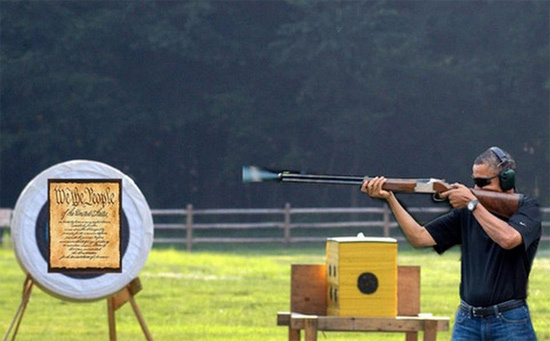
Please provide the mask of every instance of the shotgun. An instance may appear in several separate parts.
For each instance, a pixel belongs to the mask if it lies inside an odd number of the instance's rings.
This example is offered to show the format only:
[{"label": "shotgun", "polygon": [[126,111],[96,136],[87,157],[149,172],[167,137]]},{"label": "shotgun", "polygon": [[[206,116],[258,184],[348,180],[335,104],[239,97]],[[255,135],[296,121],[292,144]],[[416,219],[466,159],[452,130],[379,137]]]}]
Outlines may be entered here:
[{"label": "shotgun", "polygon": [[[361,186],[363,182],[373,178],[366,176],[331,175],[309,174],[299,171],[291,171],[287,170],[279,171],[269,169],[255,166],[243,166],[242,171],[242,179],[244,183],[255,182],[268,182],[272,181],[286,183],[332,184],[337,185],[350,185]],[[518,209],[523,199],[523,195],[518,193],[511,194],[477,189],[471,189],[472,192],[483,206],[493,213],[502,217],[507,218],[511,217]],[[438,194],[447,191],[453,187],[443,180],[430,178],[428,179],[404,179],[388,178],[382,189],[399,193],[425,193],[434,195],[434,200],[438,201]]]}]

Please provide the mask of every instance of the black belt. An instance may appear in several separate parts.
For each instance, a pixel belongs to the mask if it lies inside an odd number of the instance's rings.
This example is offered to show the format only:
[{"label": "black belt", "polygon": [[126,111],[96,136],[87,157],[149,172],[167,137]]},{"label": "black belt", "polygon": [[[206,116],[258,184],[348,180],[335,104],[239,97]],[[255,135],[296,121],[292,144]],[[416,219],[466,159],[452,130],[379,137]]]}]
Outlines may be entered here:
[{"label": "black belt", "polygon": [[460,308],[464,310],[469,312],[472,316],[477,317],[481,317],[494,316],[498,315],[499,312],[503,312],[517,308],[525,305],[526,303],[524,299],[517,299],[508,301],[495,305],[487,307],[475,307],[471,306],[465,302],[461,300]]}]

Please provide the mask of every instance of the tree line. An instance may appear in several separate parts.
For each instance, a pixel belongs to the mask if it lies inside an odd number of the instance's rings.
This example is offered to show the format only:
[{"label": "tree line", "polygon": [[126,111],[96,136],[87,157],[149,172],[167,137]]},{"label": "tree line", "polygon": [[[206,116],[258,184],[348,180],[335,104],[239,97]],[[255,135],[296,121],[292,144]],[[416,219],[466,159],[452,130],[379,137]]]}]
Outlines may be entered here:
[{"label": "tree line", "polygon": [[167,208],[193,203],[197,207],[282,206],[287,201],[299,206],[352,206],[369,204],[356,189],[272,184],[241,184],[241,166],[247,164],[339,174],[405,177],[436,177],[470,184],[471,164],[476,155],[495,144],[510,152],[518,161],[518,189],[549,203],[550,146],[549,97],[549,3],[545,1],[339,1],[1,1],[0,206],[12,207],[25,184],[46,167],[71,159],[88,159],[105,162],[134,178],[152,207]]}]

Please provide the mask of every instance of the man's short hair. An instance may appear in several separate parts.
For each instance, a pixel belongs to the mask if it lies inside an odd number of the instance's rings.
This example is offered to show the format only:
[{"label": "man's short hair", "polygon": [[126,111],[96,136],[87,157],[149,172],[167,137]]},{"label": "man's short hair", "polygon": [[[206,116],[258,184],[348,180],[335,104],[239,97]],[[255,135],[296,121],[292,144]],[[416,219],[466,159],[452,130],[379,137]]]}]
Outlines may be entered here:
[{"label": "man's short hair", "polygon": [[506,160],[502,161],[492,149],[494,147],[491,147],[479,155],[474,161],[474,165],[484,164],[488,165],[491,169],[495,170],[495,172],[499,173],[505,170],[512,169],[516,169],[516,163],[509,153],[501,149],[500,149],[504,154],[506,156]]}]

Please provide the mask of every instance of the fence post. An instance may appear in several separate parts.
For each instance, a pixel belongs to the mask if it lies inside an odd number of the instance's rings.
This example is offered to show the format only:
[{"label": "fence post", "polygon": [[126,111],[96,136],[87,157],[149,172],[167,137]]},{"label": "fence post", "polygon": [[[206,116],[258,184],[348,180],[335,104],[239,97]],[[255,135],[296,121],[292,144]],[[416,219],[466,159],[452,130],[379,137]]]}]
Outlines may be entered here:
[{"label": "fence post", "polygon": [[286,247],[290,246],[291,232],[291,226],[290,228],[291,220],[291,207],[290,203],[287,202],[285,205],[284,214],[284,227],[283,225],[284,231],[284,242]]},{"label": "fence post", "polygon": [[384,202],[383,209],[383,231],[384,237],[389,237],[390,235],[390,213],[389,206],[385,203]]},{"label": "fence post", "polygon": [[190,252],[192,249],[193,227],[193,206],[192,204],[188,204],[186,208],[186,250]]}]

